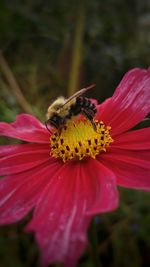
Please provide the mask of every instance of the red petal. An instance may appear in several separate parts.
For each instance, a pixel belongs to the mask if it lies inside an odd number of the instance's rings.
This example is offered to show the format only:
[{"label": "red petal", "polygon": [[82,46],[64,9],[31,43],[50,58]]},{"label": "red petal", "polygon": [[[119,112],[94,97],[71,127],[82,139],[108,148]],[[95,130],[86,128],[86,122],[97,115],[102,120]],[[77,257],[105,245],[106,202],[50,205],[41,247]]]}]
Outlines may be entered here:
[{"label": "red petal", "polygon": [[84,194],[82,194],[84,188],[82,188],[81,178],[79,174],[80,168],[79,169],[80,164],[77,162],[68,163],[70,164],[65,164],[64,166],[49,185],[45,189],[35,210],[34,215],[32,220],[28,226],[28,230],[34,230],[36,233],[36,237],[40,247],[42,251],[42,263],[45,265],[58,261],[63,262],[65,266],[71,267],[76,265],[77,260],[81,255],[85,246],[86,242],[86,234],[87,228],[89,224],[90,218],[87,216],[85,216],[86,205],[86,199],[84,199]]},{"label": "red petal", "polygon": [[8,224],[19,220],[25,216],[36,204],[41,193],[47,184],[60,167],[61,165],[56,161],[52,164],[46,163],[33,169],[34,170],[27,171],[21,174],[9,176],[0,180],[0,224]]},{"label": "red petal", "polygon": [[50,154],[48,145],[40,144],[20,144],[18,145],[13,145],[1,146],[0,157],[0,175],[4,175],[13,174],[21,172],[23,172],[41,164],[49,160],[50,158]]},{"label": "red petal", "polygon": [[91,159],[84,167],[82,171],[83,183],[84,187],[82,186],[83,189],[85,186],[85,196],[88,201],[87,211],[86,213],[91,215],[93,214],[111,211],[112,210],[118,207],[118,192],[116,186],[116,178],[113,172],[112,172],[98,161],[93,159]]},{"label": "red petal", "polygon": [[150,150],[150,128],[144,128],[142,129],[133,131],[121,134],[122,135],[118,136],[117,137],[111,145],[113,148],[117,148],[133,150]]},{"label": "red petal", "polygon": [[103,164],[104,164],[112,170],[115,174],[117,178],[117,184],[124,187],[133,188],[137,189],[150,190],[150,163],[149,165],[150,159],[150,151],[146,150],[137,151],[125,150],[112,148],[105,154],[101,154],[99,157]]},{"label": "red petal", "polygon": [[49,143],[49,133],[46,129],[44,125],[37,119],[33,116],[26,114],[20,114],[22,115],[18,115],[15,122],[9,124],[9,123],[0,122],[0,135],[6,136],[19,139],[22,140],[37,143]]},{"label": "red petal", "polygon": [[62,262],[66,266],[70,267],[75,265],[83,251],[86,243],[86,232],[92,215],[98,212],[111,210],[117,206],[118,200],[115,184],[115,178],[112,172],[98,162],[94,163],[96,160],[86,160],[80,163],[78,162],[72,162],[65,164],[63,168],[56,176],[53,180],[45,189],[36,208],[33,218],[27,229],[36,231],[36,237],[43,254],[42,255],[42,262],[46,265],[58,261]]},{"label": "red petal", "polygon": [[126,74],[123,78],[116,90],[113,96],[102,104],[103,105],[98,106],[98,112],[97,117],[99,120],[103,120],[106,125],[110,125],[112,128],[112,136],[117,135],[128,130],[133,127],[138,123],[149,113],[150,109],[150,69],[146,70],[140,69],[133,69]]}]

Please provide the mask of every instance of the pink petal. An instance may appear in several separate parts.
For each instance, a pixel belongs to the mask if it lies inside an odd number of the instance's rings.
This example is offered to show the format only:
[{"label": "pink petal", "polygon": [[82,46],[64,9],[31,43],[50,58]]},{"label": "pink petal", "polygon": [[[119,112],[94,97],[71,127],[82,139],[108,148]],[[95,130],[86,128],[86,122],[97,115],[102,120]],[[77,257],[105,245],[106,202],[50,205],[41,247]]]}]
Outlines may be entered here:
[{"label": "pink petal", "polygon": [[59,261],[64,263],[64,265],[70,267],[75,266],[77,261],[84,249],[86,242],[86,232],[90,219],[89,217],[85,217],[86,201],[83,197],[79,173],[78,163],[73,162],[69,164],[65,164],[63,168],[57,174],[53,180],[45,189],[35,210],[34,215],[32,220],[28,226],[28,230],[34,230],[36,233],[36,237],[40,247],[42,251],[42,264],[47,265],[54,262]]},{"label": "pink petal", "polygon": [[0,224],[7,224],[15,222],[19,220],[25,216],[36,204],[41,193],[53,176],[61,166],[58,162],[54,162],[50,164],[48,162],[43,164],[29,171],[23,173],[10,176],[6,177],[7,178],[0,179]]},{"label": "pink petal", "polygon": [[37,119],[33,116],[26,114],[21,114],[16,117],[16,121],[12,123],[9,124],[9,123],[0,122],[0,135],[6,136],[19,139],[22,140],[37,143],[49,143],[49,133],[44,125]]},{"label": "pink petal", "polygon": [[133,188],[137,189],[150,190],[150,163],[149,165],[150,159],[150,151],[148,150],[135,151],[129,150],[124,150],[115,148],[111,148],[106,154],[100,154],[99,158],[103,164],[112,170],[115,174],[117,178],[117,184],[124,187]]},{"label": "pink petal", "polygon": [[82,176],[83,182],[85,189],[85,196],[88,201],[87,210],[86,214],[90,215],[105,212],[112,211],[112,210],[117,208],[118,206],[118,192],[116,186],[116,178],[113,172],[111,171],[103,165],[99,161],[92,159],[82,168]]},{"label": "pink petal", "polygon": [[49,160],[50,158],[50,153],[48,143],[47,145],[41,144],[21,144],[17,145],[13,145],[1,146],[0,157],[0,175],[4,175],[13,174],[21,172],[23,172],[41,164]]},{"label": "pink petal", "polygon": [[117,148],[133,150],[150,150],[150,126],[149,128],[145,128],[138,130],[136,130],[129,132],[124,133],[117,137],[111,145],[113,148]]},{"label": "pink petal", "polygon": [[17,153],[25,153],[32,150],[35,151],[37,150],[42,151],[48,151],[50,150],[50,146],[47,144],[33,144],[29,143],[31,144],[24,143],[26,144],[22,144],[18,143],[20,144],[6,145],[1,145],[0,148],[0,158],[2,158],[8,156],[12,156],[16,154]]},{"label": "pink petal", "polygon": [[[91,214],[101,211],[107,211],[117,206],[118,200],[117,192],[115,186],[115,178],[112,172],[98,162],[94,164],[94,160],[86,160],[80,163],[78,162],[71,162],[64,165],[64,166],[51,182],[44,190],[34,213],[33,219],[28,226],[28,230],[32,230],[35,231],[37,240],[42,251],[42,261],[44,265],[50,264],[57,261],[64,263],[64,266],[70,267],[75,266],[85,247],[87,240],[86,234],[89,223],[91,219]],[[104,204],[103,201],[103,196],[104,198]]]},{"label": "pink petal", "polygon": [[146,70],[136,68],[130,71],[125,75],[120,83],[117,88],[114,94],[111,98],[106,100],[102,105],[98,106],[98,110],[97,119],[104,121],[105,125],[110,125],[112,128],[112,136],[117,135],[128,130],[133,127],[141,121],[150,111],[150,69]]}]

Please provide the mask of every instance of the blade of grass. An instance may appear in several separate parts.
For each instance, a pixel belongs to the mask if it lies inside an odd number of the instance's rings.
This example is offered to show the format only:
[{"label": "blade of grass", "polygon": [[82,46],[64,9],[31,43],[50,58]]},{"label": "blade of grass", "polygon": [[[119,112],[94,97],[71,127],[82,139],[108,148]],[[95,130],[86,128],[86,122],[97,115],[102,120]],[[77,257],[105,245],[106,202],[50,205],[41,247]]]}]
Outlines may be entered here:
[{"label": "blade of grass", "polygon": [[22,92],[16,79],[7,62],[2,53],[0,51],[0,69],[7,82],[9,86],[12,90],[14,94],[15,95],[18,102],[21,107],[25,112],[30,113],[31,113],[32,115],[33,111],[31,107],[25,98]]},{"label": "blade of grass", "polygon": [[79,81],[80,72],[82,59],[83,38],[84,33],[85,19],[85,7],[82,6],[84,5],[81,5],[78,10],[76,26],[75,31],[73,46],[72,51],[72,57],[71,62],[70,73],[68,87],[67,93],[68,91],[68,96],[73,95],[77,89]]}]

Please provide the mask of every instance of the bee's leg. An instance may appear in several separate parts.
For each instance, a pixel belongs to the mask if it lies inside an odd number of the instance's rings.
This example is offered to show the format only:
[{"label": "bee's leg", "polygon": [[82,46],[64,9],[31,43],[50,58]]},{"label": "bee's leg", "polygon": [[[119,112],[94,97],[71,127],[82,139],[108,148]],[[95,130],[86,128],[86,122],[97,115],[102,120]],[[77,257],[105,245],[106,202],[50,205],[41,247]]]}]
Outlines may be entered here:
[{"label": "bee's leg", "polygon": [[50,133],[51,131],[48,126],[49,125],[49,121],[47,121],[49,120],[45,121],[46,130],[47,129]]},{"label": "bee's leg", "polygon": [[[52,135],[53,133],[53,131],[49,128],[50,124],[50,120],[46,120],[45,123],[46,128]],[[54,127],[56,128],[55,125]]]},{"label": "bee's leg", "polygon": [[83,108],[82,113],[91,123],[93,127],[94,131],[97,131],[97,129],[96,125],[93,120],[93,116],[90,114],[91,113],[86,110],[84,109]]}]

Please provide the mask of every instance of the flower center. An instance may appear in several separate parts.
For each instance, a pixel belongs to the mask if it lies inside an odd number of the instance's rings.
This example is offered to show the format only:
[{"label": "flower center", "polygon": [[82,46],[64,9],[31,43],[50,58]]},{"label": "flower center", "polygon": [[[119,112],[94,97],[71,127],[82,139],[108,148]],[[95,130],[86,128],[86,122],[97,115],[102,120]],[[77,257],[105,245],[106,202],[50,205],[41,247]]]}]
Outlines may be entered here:
[{"label": "flower center", "polygon": [[113,140],[110,135],[109,132],[111,128],[110,126],[105,127],[104,123],[102,121],[98,122],[99,121],[93,121],[96,125],[96,132],[93,128],[92,124],[87,120],[80,121],[76,122],[71,120],[69,120],[64,126],[61,130],[56,130],[56,131],[50,138],[51,155],[56,158],[62,158],[63,162],[70,160],[74,158],[81,160],[86,157],[90,157],[95,158],[100,152],[105,151],[106,151],[106,149]]}]

